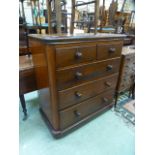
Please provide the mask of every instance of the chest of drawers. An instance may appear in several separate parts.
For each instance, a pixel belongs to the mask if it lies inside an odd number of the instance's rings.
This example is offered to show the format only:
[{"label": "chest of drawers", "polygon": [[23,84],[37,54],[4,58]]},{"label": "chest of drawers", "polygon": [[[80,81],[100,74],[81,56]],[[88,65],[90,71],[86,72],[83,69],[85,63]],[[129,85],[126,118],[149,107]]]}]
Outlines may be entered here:
[{"label": "chest of drawers", "polygon": [[120,58],[123,42],[124,35],[101,34],[97,35],[90,34],[80,35],[65,35],[61,36],[39,35],[30,35],[29,37],[30,49],[32,53],[33,58],[33,62],[35,65],[35,73],[37,85],[40,101],[40,107],[43,117],[49,126],[52,132],[56,136],[60,136],[71,131],[75,129],[104,111],[112,107],[115,90],[117,82],[120,63]]}]

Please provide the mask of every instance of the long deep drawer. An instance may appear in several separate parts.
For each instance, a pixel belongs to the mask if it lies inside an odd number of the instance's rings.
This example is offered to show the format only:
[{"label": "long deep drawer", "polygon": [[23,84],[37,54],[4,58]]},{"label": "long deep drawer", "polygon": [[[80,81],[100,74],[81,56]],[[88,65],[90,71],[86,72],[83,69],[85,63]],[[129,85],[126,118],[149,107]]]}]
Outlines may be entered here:
[{"label": "long deep drawer", "polygon": [[56,48],[56,67],[62,67],[69,66],[74,64],[78,64],[84,62],[88,62],[96,59],[96,46],[94,45],[91,45],[87,46],[76,46],[60,48]]},{"label": "long deep drawer", "polygon": [[100,109],[103,108],[111,103],[112,103],[113,98],[114,94],[114,90],[110,90],[112,91],[108,91],[97,96],[83,102],[82,102],[79,104],[66,109],[60,112],[60,128],[62,129],[66,128],[71,125],[79,121],[83,118],[94,112],[95,112]]},{"label": "long deep drawer", "polygon": [[93,97],[104,91],[110,90],[111,89],[115,89],[116,87],[118,75],[118,73],[115,74],[111,76],[107,76],[107,77],[85,83],[78,86],[73,87],[68,89],[63,90],[58,92],[59,104],[59,109],[63,109],[69,106],[70,106],[74,105],[91,97]]},{"label": "long deep drawer", "polygon": [[85,82],[101,77],[104,77],[110,75],[119,71],[120,58],[115,58],[117,59],[113,59],[104,61],[96,62],[89,64],[87,64],[71,68],[64,69],[58,70],[56,72],[57,76],[57,89],[60,90],[68,88]]},{"label": "long deep drawer", "polygon": [[105,43],[101,43],[97,45],[97,59],[99,60],[112,59],[110,58],[120,57],[121,55],[122,47],[123,43],[121,42],[109,42]]}]

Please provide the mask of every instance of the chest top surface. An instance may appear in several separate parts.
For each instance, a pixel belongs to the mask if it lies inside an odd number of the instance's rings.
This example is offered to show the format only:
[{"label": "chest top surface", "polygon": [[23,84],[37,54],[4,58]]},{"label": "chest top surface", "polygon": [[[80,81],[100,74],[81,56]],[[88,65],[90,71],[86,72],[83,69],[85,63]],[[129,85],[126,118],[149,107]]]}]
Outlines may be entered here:
[{"label": "chest top surface", "polygon": [[96,34],[96,35],[92,33],[86,33],[84,34],[64,34],[60,35],[54,34],[55,35],[43,34],[31,34],[30,33],[29,38],[33,38],[38,40],[42,40],[43,41],[52,43],[53,42],[60,42],[71,41],[86,40],[91,40],[106,39],[122,39],[126,37],[126,35],[122,34],[110,34],[104,33]]}]

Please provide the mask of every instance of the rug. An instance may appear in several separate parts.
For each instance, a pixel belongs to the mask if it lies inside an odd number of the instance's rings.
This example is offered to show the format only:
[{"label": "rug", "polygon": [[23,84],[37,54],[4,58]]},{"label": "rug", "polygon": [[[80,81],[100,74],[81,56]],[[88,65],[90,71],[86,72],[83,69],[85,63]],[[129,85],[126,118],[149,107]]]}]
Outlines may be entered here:
[{"label": "rug", "polygon": [[116,113],[117,114],[122,117],[126,119],[127,123],[133,123],[131,124],[135,125],[135,100],[132,100],[134,99],[128,97],[128,92],[124,93],[124,94],[119,96],[116,108],[114,108],[114,110]]}]

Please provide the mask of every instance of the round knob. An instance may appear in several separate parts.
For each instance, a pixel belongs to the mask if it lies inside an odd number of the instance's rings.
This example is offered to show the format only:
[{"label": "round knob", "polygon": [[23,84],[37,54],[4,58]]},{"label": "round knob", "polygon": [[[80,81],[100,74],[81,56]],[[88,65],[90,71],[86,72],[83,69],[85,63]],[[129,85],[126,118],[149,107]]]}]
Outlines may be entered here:
[{"label": "round knob", "polygon": [[80,59],[82,57],[82,53],[78,51],[75,53],[75,58]]},{"label": "round knob", "polygon": [[105,82],[105,85],[109,87],[111,87],[111,83],[107,82]]},{"label": "round knob", "polygon": [[82,97],[82,93],[81,93],[77,91],[76,93],[75,91],[75,96],[80,97],[78,98]]},{"label": "round knob", "polygon": [[79,79],[83,76],[82,73],[78,72],[77,71],[75,75],[76,79]]},{"label": "round knob", "polygon": [[113,69],[113,66],[112,65],[108,65],[107,67],[107,71],[109,71]]},{"label": "round knob", "polygon": [[76,117],[80,117],[81,113],[76,110],[75,109],[74,113]]},{"label": "round knob", "polygon": [[112,47],[109,49],[109,53],[114,53],[116,50],[117,49]]}]

